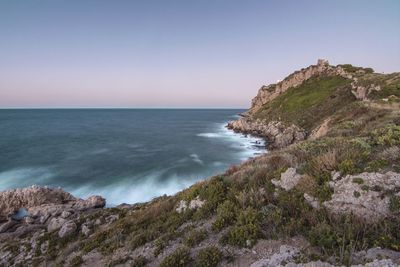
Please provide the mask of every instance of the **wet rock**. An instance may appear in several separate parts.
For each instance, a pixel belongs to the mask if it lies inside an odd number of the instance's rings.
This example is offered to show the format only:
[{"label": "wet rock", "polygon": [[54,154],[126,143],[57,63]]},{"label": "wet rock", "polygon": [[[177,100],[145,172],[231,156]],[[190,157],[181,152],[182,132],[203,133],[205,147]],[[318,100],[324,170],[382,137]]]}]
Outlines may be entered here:
[{"label": "wet rock", "polygon": [[77,228],[77,226],[74,221],[68,221],[64,223],[58,233],[59,237],[62,238],[69,236],[75,232]]},{"label": "wet rock", "polygon": [[290,125],[288,126],[278,121],[274,121],[268,122],[260,120],[255,120],[249,117],[244,117],[234,121],[228,123],[227,127],[237,132],[245,133],[263,137],[267,138],[269,148],[282,148],[287,146],[293,143],[304,140],[306,137],[306,132],[302,129],[295,125]]}]

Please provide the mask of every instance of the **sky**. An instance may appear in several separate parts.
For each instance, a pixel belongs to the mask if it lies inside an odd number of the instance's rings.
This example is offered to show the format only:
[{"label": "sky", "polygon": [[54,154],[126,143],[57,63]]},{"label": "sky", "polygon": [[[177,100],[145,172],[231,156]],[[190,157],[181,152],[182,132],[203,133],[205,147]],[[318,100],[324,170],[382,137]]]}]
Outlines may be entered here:
[{"label": "sky", "polygon": [[67,108],[90,107],[165,108],[249,108],[252,99],[262,85],[276,82],[296,70],[316,63],[318,58],[326,58],[333,64],[350,63],[357,66],[372,67],[378,72],[400,72],[400,0],[338,0],[334,1],[282,0],[277,1],[195,0],[107,0],[0,0],[0,108]]}]

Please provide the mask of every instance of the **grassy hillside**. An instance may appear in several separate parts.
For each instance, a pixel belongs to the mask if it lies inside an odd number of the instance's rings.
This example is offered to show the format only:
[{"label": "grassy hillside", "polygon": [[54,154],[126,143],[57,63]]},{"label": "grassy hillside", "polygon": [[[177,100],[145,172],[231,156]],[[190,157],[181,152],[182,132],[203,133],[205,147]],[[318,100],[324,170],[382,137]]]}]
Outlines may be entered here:
[{"label": "grassy hillside", "polygon": [[305,82],[301,85],[295,88],[290,89],[270,102],[264,105],[262,109],[255,114],[255,118],[264,119],[268,121],[277,120],[283,121],[289,123],[293,123],[307,130],[310,130],[321,122],[325,118],[331,115],[338,110],[356,100],[349,88],[350,80],[340,77],[316,77]]}]

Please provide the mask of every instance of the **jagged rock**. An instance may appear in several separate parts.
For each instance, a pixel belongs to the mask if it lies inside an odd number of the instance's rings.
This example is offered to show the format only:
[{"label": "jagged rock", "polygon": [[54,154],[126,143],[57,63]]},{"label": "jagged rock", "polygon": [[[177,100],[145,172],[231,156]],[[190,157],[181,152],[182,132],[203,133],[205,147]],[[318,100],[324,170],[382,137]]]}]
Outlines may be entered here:
[{"label": "jagged rock", "polygon": [[83,210],[97,208],[102,208],[106,205],[106,201],[103,197],[99,196],[92,196],[85,200],[79,200],[74,204],[73,208],[79,210]]},{"label": "jagged rock", "polygon": [[68,211],[63,211],[60,216],[65,219],[69,217],[69,215],[70,217],[72,213]]},{"label": "jagged rock", "polygon": [[300,85],[305,81],[311,78],[323,75],[326,76],[334,76],[339,75],[344,77],[349,78],[348,74],[344,70],[341,66],[331,66],[327,60],[323,60],[319,59],[316,65],[312,65],[308,67],[295,72],[276,84],[272,84],[267,86],[262,86],[259,90],[257,95],[252,101],[252,105],[247,114],[253,114],[259,110],[263,105],[272,100],[292,87],[296,87]]},{"label": "jagged rock", "polygon": [[12,228],[14,226],[20,222],[13,220],[9,220],[9,221],[0,225],[0,233],[2,233],[6,232]]},{"label": "jagged rock", "polygon": [[26,188],[18,189],[13,189],[1,192],[0,193],[0,216],[5,216],[8,214],[13,213],[22,208],[27,209],[45,204],[63,204],[72,201],[76,200],[71,194],[66,192],[61,189],[48,188],[48,187],[31,186]]},{"label": "jagged rock", "polygon": [[282,188],[287,191],[290,190],[296,186],[302,177],[302,175],[297,174],[295,168],[288,168],[286,171],[281,174],[281,176],[280,180],[278,180],[272,179],[271,182],[276,186],[278,186]]},{"label": "jagged rock", "polygon": [[77,227],[77,226],[74,221],[70,221],[72,220],[65,222],[62,226],[58,233],[59,237],[62,238],[63,238],[70,235],[76,231]]},{"label": "jagged rock", "polygon": [[377,86],[373,84],[365,85],[360,84],[357,80],[358,79],[354,79],[354,80],[351,84],[352,89],[351,91],[354,96],[359,100],[365,101],[368,100],[368,95],[373,91],[379,91],[381,90],[380,86]]},{"label": "jagged rock", "polygon": [[82,223],[81,230],[82,234],[86,236],[86,237],[90,235],[92,232],[92,228],[91,228],[89,223],[84,223],[83,225]]},{"label": "jagged rock", "polygon": [[384,174],[380,173],[371,173],[365,172],[357,175],[348,175],[339,180],[330,182],[330,186],[333,188],[334,192],[331,200],[323,203],[324,206],[334,214],[352,213],[360,217],[367,219],[372,222],[385,217],[389,215],[389,196],[385,193],[400,187],[400,173],[388,172]]},{"label": "jagged rock", "polygon": [[59,217],[55,218],[52,218],[49,223],[47,227],[48,232],[52,232],[57,230],[61,228],[66,222],[67,220],[63,218]]},{"label": "jagged rock", "polygon": [[308,204],[312,206],[313,208],[318,209],[320,208],[320,205],[318,200],[312,196],[308,195],[310,194],[304,193],[304,198]]},{"label": "jagged rock", "polygon": [[109,224],[110,224],[118,220],[119,219],[119,215],[109,215],[109,216],[105,218],[105,221]]},{"label": "jagged rock", "polygon": [[306,132],[302,129],[295,125],[286,126],[282,122],[276,121],[272,121],[267,123],[261,120],[255,120],[248,117],[244,117],[237,120],[229,122],[227,126],[228,128],[238,132],[260,136],[267,138],[269,148],[282,148],[287,146],[293,143],[304,140],[306,137]]},{"label": "jagged rock", "polygon": [[295,256],[299,254],[299,250],[295,247],[285,245],[281,245],[280,248],[279,253],[277,253],[273,254],[270,258],[262,259],[253,263],[250,267],[271,267],[282,266],[281,264],[284,262],[288,262],[288,261],[293,259]]},{"label": "jagged rock", "polygon": [[201,207],[204,205],[205,201],[203,201],[197,196],[196,198],[192,200],[188,203],[187,201],[181,200],[178,205],[178,206],[176,209],[177,212],[180,213],[186,210],[187,208],[192,209],[196,209]]}]

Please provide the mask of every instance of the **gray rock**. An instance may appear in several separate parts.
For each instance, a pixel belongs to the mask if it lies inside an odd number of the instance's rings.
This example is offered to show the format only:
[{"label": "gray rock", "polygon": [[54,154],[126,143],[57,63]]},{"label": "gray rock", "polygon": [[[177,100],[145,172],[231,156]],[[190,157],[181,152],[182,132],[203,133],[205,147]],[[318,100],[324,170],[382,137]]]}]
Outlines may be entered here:
[{"label": "gray rock", "polygon": [[81,230],[82,234],[86,236],[86,237],[90,235],[92,232],[92,230],[89,224],[88,223],[84,223],[83,225],[82,223]]},{"label": "gray rock", "polygon": [[296,186],[302,177],[302,175],[297,174],[295,168],[288,168],[286,171],[281,174],[281,176],[280,180],[276,180],[274,179],[270,181],[276,186],[278,186],[282,188],[287,191],[290,190]]},{"label": "gray rock", "polygon": [[77,227],[77,226],[74,221],[71,220],[64,223],[58,233],[59,237],[62,238],[66,237],[72,234],[76,231]]},{"label": "gray rock", "polygon": [[57,218],[52,218],[49,223],[47,227],[48,232],[53,232],[59,229],[66,223],[66,219],[59,217]]},{"label": "gray rock", "polygon": [[20,222],[14,220],[10,220],[0,225],[0,233],[3,233],[8,231]]},{"label": "gray rock", "polygon": [[70,217],[72,213],[68,211],[64,211],[61,213],[61,217],[65,219],[69,217],[69,215]]}]

